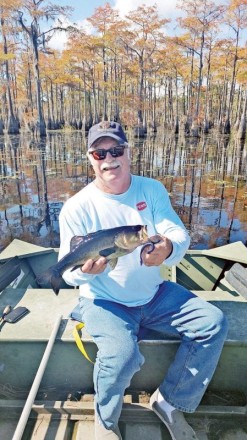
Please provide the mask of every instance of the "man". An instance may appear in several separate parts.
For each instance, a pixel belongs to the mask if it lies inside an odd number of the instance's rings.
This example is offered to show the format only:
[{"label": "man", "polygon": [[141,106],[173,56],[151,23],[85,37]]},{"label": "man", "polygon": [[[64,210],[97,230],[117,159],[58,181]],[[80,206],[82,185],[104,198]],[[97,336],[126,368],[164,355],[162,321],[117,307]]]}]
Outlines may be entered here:
[{"label": "man", "polygon": [[145,362],[138,345],[138,334],[141,326],[181,338],[181,344],[163,382],[151,397],[150,404],[152,408],[167,427],[173,440],[192,440],[197,438],[195,433],[185,420],[182,412],[193,412],[197,407],[215,370],[226,335],[227,328],[226,321],[221,311],[175,283],[165,281],[161,278],[159,265],[164,264],[169,266],[179,263],[189,246],[189,237],[181,221],[171,206],[167,192],[161,183],[153,179],[131,175],[130,170],[130,152],[125,134],[121,126],[115,122],[103,122],[90,128],[88,139],[88,157],[95,173],[95,180],[66,202],[60,214],[60,231],[61,237],[60,258],[68,252],[71,237],[75,235],[83,235],[103,229],[126,225],[147,224],[149,237],[159,234],[161,239],[155,246],[151,253],[148,245],[142,252],[143,265],[140,264],[140,248],[125,256],[121,257],[113,271],[103,256],[95,262],[89,259],[79,270],[64,272],[64,278],[68,284],[80,286],[80,303],[82,320],[98,347],[97,357],[94,370],[95,404],[95,440],[113,439],[122,439],[118,426],[124,393],[134,375]]}]

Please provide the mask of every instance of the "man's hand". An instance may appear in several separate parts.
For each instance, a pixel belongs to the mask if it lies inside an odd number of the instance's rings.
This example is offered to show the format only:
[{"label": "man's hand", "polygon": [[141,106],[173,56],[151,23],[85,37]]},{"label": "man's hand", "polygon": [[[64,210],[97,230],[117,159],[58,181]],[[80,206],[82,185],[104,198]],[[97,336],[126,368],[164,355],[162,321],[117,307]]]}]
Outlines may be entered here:
[{"label": "man's hand", "polygon": [[107,263],[107,261],[105,257],[101,257],[96,261],[95,262],[91,259],[87,260],[81,268],[81,270],[83,273],[94,274],[98,274],[104,271],[106,267]]},{"label": "man's hand", "polygon": [[169,239],[163,236],[159,236],[160,240],[158,243],[155,243],[157,240],[157,236],[153,236],[155,237],[150,237],[150,241],[154,242],[154,248],[152,251],[152,247],[151,243],[149,246],[144,247],[143,251],[141,254],[142,262],[147,266],[158,266],[163,263],[165,259],[169,257],[172,252],[173,248],[172,243]]}]

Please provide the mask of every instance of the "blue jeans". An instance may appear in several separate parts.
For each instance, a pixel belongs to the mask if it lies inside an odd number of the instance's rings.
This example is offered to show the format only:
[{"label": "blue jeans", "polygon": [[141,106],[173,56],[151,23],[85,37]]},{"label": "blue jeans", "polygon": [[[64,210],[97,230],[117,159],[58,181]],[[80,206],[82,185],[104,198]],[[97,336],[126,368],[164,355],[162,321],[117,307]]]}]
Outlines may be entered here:
[{"label": "blue jeans", "polygon": [[133,376],[141,367],[144,362],[144,358],[140,352],[138,342],[138,334],[141,327],[155,330],[164,334],[179,337],[181,341],[174,360],[168,370],[167,374],[159,388],[163,396],[172,405],[183,412],[193,412],[198,405],[216,368],[226,336],[227,330],[226,320],[221,310],[196,296],[176,283],[165,281],[159,286],[159,290],[151,301],[143,306],[129,307],[106,300],[93,300],[85,298],[80,298],[81,315],[86,328],[98,347],[97,357],[94,369],[94,379],[96,410],[100,419],[107,429],[115,427],[120,416],[125,389],[129,386]]}]

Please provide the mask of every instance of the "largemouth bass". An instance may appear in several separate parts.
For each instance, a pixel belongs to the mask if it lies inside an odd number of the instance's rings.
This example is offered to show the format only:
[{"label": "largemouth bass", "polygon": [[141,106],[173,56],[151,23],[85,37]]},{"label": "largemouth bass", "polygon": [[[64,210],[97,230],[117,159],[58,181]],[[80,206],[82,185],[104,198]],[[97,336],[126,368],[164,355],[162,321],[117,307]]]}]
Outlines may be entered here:
[{"label": "largemouth bass", "polygon": [[101,230],[84,236],[75,236],[71,239],[70,248],[70,252],[65,255],[60,261],[41,274],[37,276],[36,280],[39,285],[49,283],[52,287],[55,293],[58,294],[62,281],[62,276],[65,271],[69,269],[73,271],[80,267],[89,259],[92,259],[95,263],[101,256],[105,257],[113,270],[118,262],[118,258],[128,254],[135,250],[139,246],[148,242],[147,226],[143,225],[134,225],[132,226],[122,226],[114,228]]}]

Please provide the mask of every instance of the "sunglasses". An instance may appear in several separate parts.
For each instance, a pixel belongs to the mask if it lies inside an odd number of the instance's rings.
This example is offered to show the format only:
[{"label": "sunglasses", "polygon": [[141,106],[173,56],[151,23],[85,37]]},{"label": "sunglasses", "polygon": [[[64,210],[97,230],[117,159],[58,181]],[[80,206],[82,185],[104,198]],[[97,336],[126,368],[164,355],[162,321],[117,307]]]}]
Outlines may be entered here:
[{"label": "sunglasses", "polygon": [[124,149],[127,147],[124,145],[117,145],[119,146],[112,147],[108,149],[96,149],[92,151],[89,151],[89,154],[91,154],[95,160],[102,160],[106,158],[108,152],[110,153],[112,157],[119,157],[123,156],[124,152]]}]

